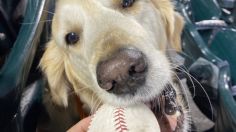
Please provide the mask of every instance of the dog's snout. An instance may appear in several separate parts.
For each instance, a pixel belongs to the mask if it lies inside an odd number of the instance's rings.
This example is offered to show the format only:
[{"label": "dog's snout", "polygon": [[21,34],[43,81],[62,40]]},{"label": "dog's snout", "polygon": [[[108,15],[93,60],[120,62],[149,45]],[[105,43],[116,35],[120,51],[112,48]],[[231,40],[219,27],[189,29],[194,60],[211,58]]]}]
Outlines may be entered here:
[{"label": "dog's snout", "polygon": [[135,49],[121,49],[113,54],[112,56],[105,60],[100,62],[97,67],[97,77],[100,87],[108,91],[109,92],[116,94],[135,94],[137,88],[144,84],[147,70],[147,66],[146,59],[142,52],[139,51]]}]

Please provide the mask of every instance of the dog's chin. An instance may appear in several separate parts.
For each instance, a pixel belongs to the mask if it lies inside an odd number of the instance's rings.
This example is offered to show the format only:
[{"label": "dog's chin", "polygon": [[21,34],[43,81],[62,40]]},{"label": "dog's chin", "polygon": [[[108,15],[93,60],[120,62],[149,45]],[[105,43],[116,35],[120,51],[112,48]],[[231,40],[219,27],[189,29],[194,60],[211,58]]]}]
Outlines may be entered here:
[{"label": "dog's chin", "polygon": [[[159,124],[161,130],[159,131],[175,131],[177,132],[182,131],[186,128],[183,127],[186,126],[185,119],[186,119],[183,106],[177,100],[177,92],[170,84],[166,84],[162,89],[163,90],[158,90],[155,92],[149,93],[151,92],[146,92],[149,90],[144,90],[145,87],[140,88],[140,89],[136,94],[132,95],[126,94],[128,95],[120,95],[118,96],[114,95],[110,95],[109,100],[105,100],[104,103],[108,103],[112,105],[120,106],[121,107],[125,107],[133,105],[142,103],[148,106],[151,110],[155,116]],[[153,89],[155,88],[151,88],[149,89]]]}]

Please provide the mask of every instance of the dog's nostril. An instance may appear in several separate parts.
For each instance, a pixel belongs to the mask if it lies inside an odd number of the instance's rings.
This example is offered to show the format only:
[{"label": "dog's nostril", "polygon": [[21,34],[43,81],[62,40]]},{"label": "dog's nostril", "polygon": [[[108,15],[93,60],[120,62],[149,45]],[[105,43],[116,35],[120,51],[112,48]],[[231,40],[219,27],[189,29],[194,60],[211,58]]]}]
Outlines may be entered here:
[{"label": "dog's nostril", "polygon": [[100,80],[99,79],[98,83],[104,90],[108,91],[113,89],[113,87],[114,89],[117,83],[115,80],[109,81],[110,82],[105,82],[105,83]]},{"label": "dog's nostril", "polygon": [[129,70],[129,75],[132,76],[139,73],[144,73],[146,70],[146,66],[145,62],[141,62],[143,63],[140,63],[136,65],[132,65]]},{"label": "dog's nostril", "polygon": [[117,83],[114,79],[112,82],[112,86],[110,90],[114,89]]},{"label": "dog's nostril", "polygon": [[108,83],[110,82],[106,83],[107,84],[102,87],[106,90],[110,90],[113,86],[112,85],[112,83]]},{"label": "dog's nostril", "polygon": [[132,76],[136,73],[135,66],[131,66],[129,70],[129,75]]}]

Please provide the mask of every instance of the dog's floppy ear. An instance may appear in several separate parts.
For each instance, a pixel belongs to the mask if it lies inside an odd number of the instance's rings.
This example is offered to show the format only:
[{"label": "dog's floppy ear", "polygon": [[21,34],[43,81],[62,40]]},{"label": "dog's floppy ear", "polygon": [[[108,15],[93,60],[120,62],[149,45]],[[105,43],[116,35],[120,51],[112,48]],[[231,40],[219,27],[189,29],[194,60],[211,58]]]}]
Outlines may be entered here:
[{"label": "dog's floppy ear", "polygon": [[174,18],[173,29],[168,29],[170,30],[168,35],[169,41],[170,39],[171,48],[173,48],[177,51],[181,51],[181,35],[184,24],[184,20],[183,20],[182,16],[179,16],[181,15],[175,12],[174,14]]},{"label": "dog's floppy ear", "polygon": [[45,53],[44,53],[39,65],[46,76],[49,85],[49,89],[51,93],[52,99],[56,104],[61,105],[67,107],[68,105],[68,86],[66,82],[64,67],[63,54],[57,46],[56,46],[54,41],[50,41],[47,45],[47,47]]},{"label": "dog's floppy ear", "polygon": [[181,51],[181,42],[180,44],[181,38],[181,34],[184,24],[183,18],[178,13],[174,11],[174,8],[172,2],[169,0],[152,0],[152,2],[157,9],[159,11],[162,16],[163,21],[165,25],[166,30],[167,38],[169,41],[171,48],[175,49],[177,51]]}]

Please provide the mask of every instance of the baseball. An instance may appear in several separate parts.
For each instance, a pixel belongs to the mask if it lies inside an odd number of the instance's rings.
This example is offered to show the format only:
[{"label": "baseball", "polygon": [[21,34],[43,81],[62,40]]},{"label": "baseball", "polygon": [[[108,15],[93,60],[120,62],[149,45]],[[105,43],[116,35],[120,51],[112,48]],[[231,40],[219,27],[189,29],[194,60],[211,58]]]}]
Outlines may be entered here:
[{"label": "baseball", "polygon": [[152,112],[146,105],[142,104],[134,105],[135,106],[124,107],[124,108],[112,106],[113,105],[103,104],[94,115],[91,122],[89,127],[88,132],[160,132],[160,129],[157,120]]}]

